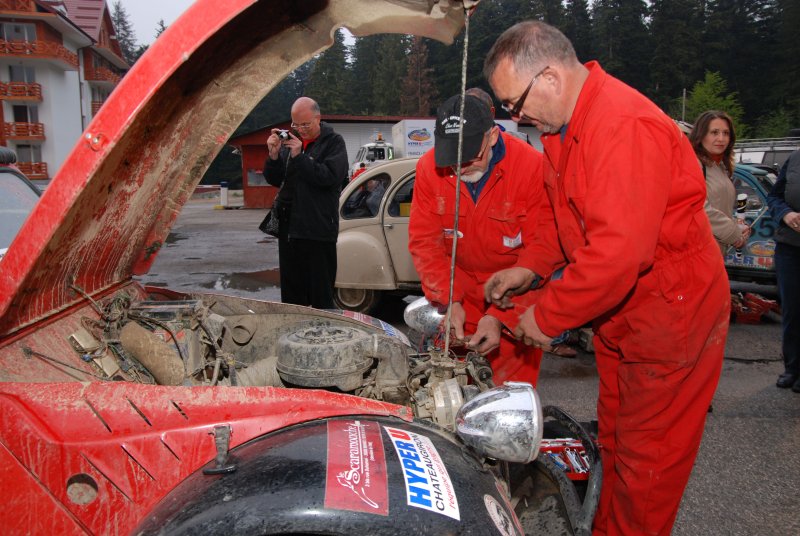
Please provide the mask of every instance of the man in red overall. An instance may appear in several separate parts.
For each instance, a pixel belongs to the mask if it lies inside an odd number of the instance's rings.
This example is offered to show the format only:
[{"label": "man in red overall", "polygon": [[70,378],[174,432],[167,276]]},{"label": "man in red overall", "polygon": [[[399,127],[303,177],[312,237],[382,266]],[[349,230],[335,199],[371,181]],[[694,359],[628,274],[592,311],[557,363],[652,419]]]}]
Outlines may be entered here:
[{"label": "man in red overall", "polygon": [[540,206],[547,203],[542,186],[541,154],[520,140],[503,132],[494,122],[489,107],[476,97],[467,95],[463,123],[464,132],[458,229],[454,231],[457,152],[461,96],[450,97],[438,110],[434,149],[422,156],[417,165],[409,227],[409,248],[426,297],[432,303],[445,310],[449,295],[451,258],[454,233],[458,233],[451,325],[458,340],[465,340],[465,334],[471,335],[469,344],[481,352],[499,346],[487,356],[493,367],[495,381],[515,380],[536,383],[542,354],[541,350],[527,346],[509,336],[501,336],[498,318],[488,316],[482,288],[487,278],[501,268],[530,265],[529,250],[535,231],[533,224]]},{"label": "man in red overall", "polygon": [[[689,142],[669,117],[635,90],[604,72],[596,62],[580,64],[570,43],[560,31],[541,22],[527,21],[510,28],[499,38],[485,60],[484,72],[496,95],[515,120],[526,117],[543,132],[545,190],[551,203],[556,225],[538,233],[526,265],[495,274],[485,285],[486,296],[499,306],[506,306],[508,294],[523,294],[567,259],[562,278],[517,298],[518,326],[509,326],[529,344],[546,348],[557,334],[592,321],[600,384],[598,415],[604,477],[600,503],[594,525],[594,534],[669,534],[700,443],[707,412],[720,376],[730,308],[729,283],[704,210],[705,182]],[[530,308],[520,305],[529,298]]]}]

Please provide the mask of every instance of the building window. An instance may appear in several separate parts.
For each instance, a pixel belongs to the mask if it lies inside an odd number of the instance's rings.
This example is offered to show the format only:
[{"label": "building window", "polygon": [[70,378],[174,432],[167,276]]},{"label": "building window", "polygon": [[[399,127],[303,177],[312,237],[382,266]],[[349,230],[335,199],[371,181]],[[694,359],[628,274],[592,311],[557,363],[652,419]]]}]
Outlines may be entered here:
[{"label": "building window", "polygon": [[16,151],[18,156],[18,161],[23,162],[38,163],[42,161],[41,145],[17,145]]},{"label": "building window", "polygon": [[13,105],[13,114],[14,122],[29,123],[39,123],[38,112],[38,107],[35,105]]},{"label": "building window", "polygon": [[0,24],[0,29],[2,32],[2,39],[9,41],[27,41],[31,42],[36,40],[36,29],[34,24],[22,24],[16,23],[4,22]]},{"label": "building window", "polygon": [[10,82],[35,83],[35,70],[33,67],[20,65],[10,65],[9,70]]}]

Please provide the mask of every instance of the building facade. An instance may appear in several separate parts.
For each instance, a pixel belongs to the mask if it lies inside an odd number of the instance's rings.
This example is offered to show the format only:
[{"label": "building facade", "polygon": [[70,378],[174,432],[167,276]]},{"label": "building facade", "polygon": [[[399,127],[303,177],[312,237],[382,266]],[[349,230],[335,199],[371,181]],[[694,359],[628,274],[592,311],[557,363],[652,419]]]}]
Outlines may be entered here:
[{"label": "building facade", "polygon": [[19,168],[32,179],[46,179],[54,176],[88,124],[128,68],[116,39],[106,0],[0,0],[0,126],[0,144],[13,149],[17,154]]}]

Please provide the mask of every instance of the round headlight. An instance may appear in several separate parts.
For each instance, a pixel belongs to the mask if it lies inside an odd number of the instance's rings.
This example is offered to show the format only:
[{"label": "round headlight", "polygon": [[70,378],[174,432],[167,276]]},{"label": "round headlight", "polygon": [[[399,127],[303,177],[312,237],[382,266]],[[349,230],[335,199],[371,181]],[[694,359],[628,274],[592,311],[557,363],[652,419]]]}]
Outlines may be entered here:
[{"label": "round headlight", "polygon": [[503,385],[481,393],[462,406],[456,417],[457,434],[465,443],[484,456],[510,462],[529,463],[537,457],[543,433],[543,420],[542,407],[537,393],[531,384],[520,382],[508,382]]}]

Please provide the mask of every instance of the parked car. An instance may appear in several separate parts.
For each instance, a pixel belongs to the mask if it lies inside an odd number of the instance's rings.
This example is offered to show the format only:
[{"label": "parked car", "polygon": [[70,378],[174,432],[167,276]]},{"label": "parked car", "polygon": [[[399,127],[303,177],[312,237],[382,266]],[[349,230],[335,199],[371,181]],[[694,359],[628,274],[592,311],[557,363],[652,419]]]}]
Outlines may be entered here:
[{"label": "parked car", "polygon": [[725,256],[725,263],[730,279],[739,281],[775,284],[776,280],[773,255],[775,250],[774,234],[777,226],[770,216],[766,199],[776,180],[776,174],[761,166],[753,166],[739,163],[735,166],[733,179],[737,194],[747,193],[747,203],[744,214],[746,223],[752,226],[752,233],[746,245],[740,250],[729,248]]},{"label": "parked car", "polygon": [[339,308],[367,313],[375,311],[383,296],[389,293],[411,293],[421,291],[420,281],[408,250],[408,225],[417,158],[396,159],[376,166],[357,176],[340,195],[340,228],[337,246],[337,260],[338,264],[334,298],[336,304]]},{"label": "parked car", "polygon": [[[213,159],[249,111],[294,68],[332,44],[335,30],[346,25],[358,32],[405,32],[452,42],[464,24],[464,3],[459,0],[377,0],[291,3],[244,0],[197,0],[140,58],[100,109],[19,231],[0,265],[0,523],[4,534],[407,534],[520,534],[536,532],[589,533],[600,487],[597,445],[581,426],[556,408],[543,407],[530,384],[492,385],[490,364],[477,353],[458,360],[433,347],[429,353],[415,352],[396,329],[370,317],[227,296],[142,287],[132,276],[147,273],[181,209]],[[562,441],[546,441],[547,418],[561,422],[569,431]],[[587,492],[581,505],[575,482]]]},{"label": "parked car", "polygon": [[32,182],[12,164],[17,161],[13,151],[5,147],[0,147],[0,260],[4,256],[8,248],[39,199],[41,192]]}]

